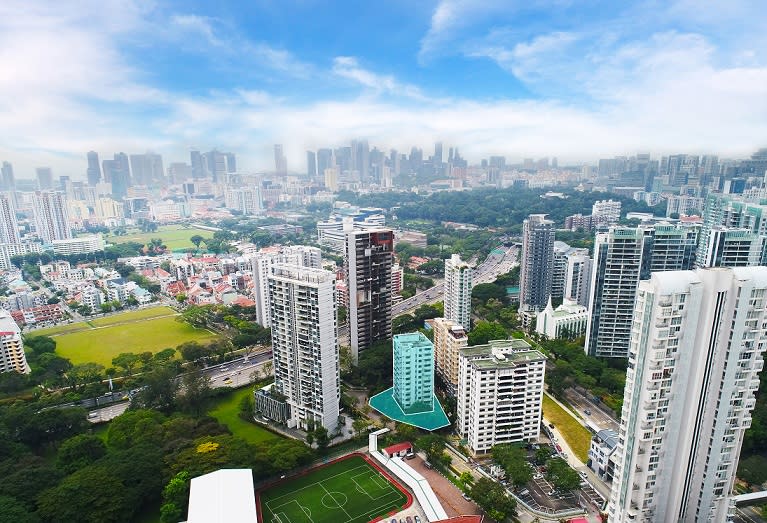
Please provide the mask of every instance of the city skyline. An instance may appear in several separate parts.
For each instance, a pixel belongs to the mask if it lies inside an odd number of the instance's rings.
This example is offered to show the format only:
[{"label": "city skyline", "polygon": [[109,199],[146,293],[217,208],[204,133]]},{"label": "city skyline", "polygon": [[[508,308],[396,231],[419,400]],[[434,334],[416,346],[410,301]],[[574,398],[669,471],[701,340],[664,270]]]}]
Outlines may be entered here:
[{"label": "city skyline", "polygon": [[[745,158],[767,131],[765,37],[759,30],[759,3],[745,0],[703,10],[687,0],[661,4],[596,2],[585,6],[555,1],[525,5],[447,0],[414,6],[396,2],[385,7],[335,5],[322,9],[311,3],[220,5],[213,10],[202,4],[117,0],[68,6],[6,2],[1,9],[0,42],[11,74],[0,86],[4,126],[0,156],[15,164],[18,178],[30,178],[37,166],[51,166],[55,174],[85,177],[86,151],[140,153],[150,149],[174,159],[187,158],[190,147],[217,147],[238,152],[244,170],[270,170],[274,144],[282,142],[290,171],[303,172],[307,150],[360,138],[399,150],[414,144],[427,149],[434,141],[457,145],[472,164],[484,155],[501,154],[511,158],[555,156],[567,162],[647,150],[657,156],[675,151]],[[321,26],[333,38],[309,38]],[[344,23],[350,11],[356,23]],[[728,30],[737,20],[739,31]]]}]

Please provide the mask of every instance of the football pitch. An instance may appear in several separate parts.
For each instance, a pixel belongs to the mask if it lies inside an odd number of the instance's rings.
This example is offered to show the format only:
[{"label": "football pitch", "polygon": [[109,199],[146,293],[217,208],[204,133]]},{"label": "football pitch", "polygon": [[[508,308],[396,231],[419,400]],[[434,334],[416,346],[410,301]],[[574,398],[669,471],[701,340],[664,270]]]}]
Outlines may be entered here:
[{"label": "football pitch", "polygon": [[410,505],[412,498],[361,455],[356,454],[309,471],[304,475],[287,479],[258,493],[259,509],[263,523],[367,523],[397,512]]}]

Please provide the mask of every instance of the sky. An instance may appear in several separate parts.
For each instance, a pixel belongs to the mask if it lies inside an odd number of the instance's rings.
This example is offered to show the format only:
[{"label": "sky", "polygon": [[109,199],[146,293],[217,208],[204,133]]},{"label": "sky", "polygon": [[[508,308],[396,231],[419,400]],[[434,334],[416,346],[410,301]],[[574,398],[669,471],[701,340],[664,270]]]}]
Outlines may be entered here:
[{"label": "sky", "polygon": [[380,2],[299,0],[179,1],[147,0],[72,0],[64,1],[4,0],[0,4],[0,159],[13,162],[17,178],[33,178],[35,166],[52,166],[55,174],[84,178],[87,150],[97,150],[103,160],[116,152],[138,153],[150,150],[162,153],[166,163],[189,160],[189,149],[234,151],[242,171],[274,170],[273,143],[284,143],[290,171],[305,171],[305,150],[341,146],[356,138],[367,138],[373,146],[407,152],[415,144],[430,154],[436,140],[455,147],[472,163],[491,155],[505,155],[512,162],[528,157],[558,156],[560,164],[634,153],[713,153],[740,159],[767,145],[767,17],[763,0],[647,0],[643,1],[585,0],[391,0]]}]

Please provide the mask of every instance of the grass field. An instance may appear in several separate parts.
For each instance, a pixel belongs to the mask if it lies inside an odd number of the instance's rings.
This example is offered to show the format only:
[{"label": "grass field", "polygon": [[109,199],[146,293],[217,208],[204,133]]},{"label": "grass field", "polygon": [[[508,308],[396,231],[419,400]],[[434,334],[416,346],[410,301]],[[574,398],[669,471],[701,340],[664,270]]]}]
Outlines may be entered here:
[{"label": "grass field", "polygon": [[164,307],[156,307],[127,312],[86,322],[81,322],[59,327],[34,331],[28,336],[50,335],[56,340],[56,353],[71,360],[73,364],[92,362],[98,363],[108,367],[112,366],[111,360],[120,353],[125,352],[141,353],[147,351],[155,353],[166,348],[174,348],[187,341],[198,341],[203,342],[214,339],[217,335],[209,331],[195,328],[187,324],[176,321],[176,316],[174,310]]},{"label": "grass field", "polygon": [[279,436],[255,424],[247,422],[239,417],[240,403],[243,397],[253,393],[253,388],[250,386],[232,391],[228,396],[220,398],[217,403],[208,413],[222,424],[226,425],[233,434],[245,440],[250,443],[260,443],[265,441],[276,440]]},{"label": "grass field", "polygon": [[[146,244],[153,238],[161,238],[164,244],[171,250],[193,248],[194,244],[190,240],[191,236],[198,235],[205,237],[212,237],[213,232],[193,227],[184,227],[180,225],[160,226],[157,231],[149,233],[145,233],[138,231],[129,232],[125,235],[119,236],[109,235],[105,235],[106,242],[117,244],[131,242]],[[204,243],[202,247],[204,250]]]},{"label": "grass field", "polygon": [[588,452],[592,436],[590,432],[547,395],[543,395],[543,411],[544,415],[558,430],[562,435],[579,460],[585,463],[588,459]]},{"label": "grass field", "polygon": [[409,505],[411,500],[401,489],[390,481],[375,467],[360,455],[353,455],[341,460],[310,471],[306,474],[280,483],[264,490],[259,493],[259,509],[264,523],[366,523],[382,516],[397,512]]}]

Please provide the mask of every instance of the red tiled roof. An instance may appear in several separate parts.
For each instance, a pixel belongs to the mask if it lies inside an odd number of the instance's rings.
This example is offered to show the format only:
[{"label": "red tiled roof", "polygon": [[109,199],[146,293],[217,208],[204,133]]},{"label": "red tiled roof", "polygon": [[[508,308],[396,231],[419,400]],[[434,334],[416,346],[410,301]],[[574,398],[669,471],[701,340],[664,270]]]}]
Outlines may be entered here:
[{"label": "red tiled roof", "polygon": [[484,516],[478,515],[470,515],[468,516],[459,516],[442,520],[435,523],[481,523]]},{"label": "red tiled roof", "polygon": [[385,453],[390,455],[412,448],[412,443],[406,441],[388,447],[383,449]]}]

